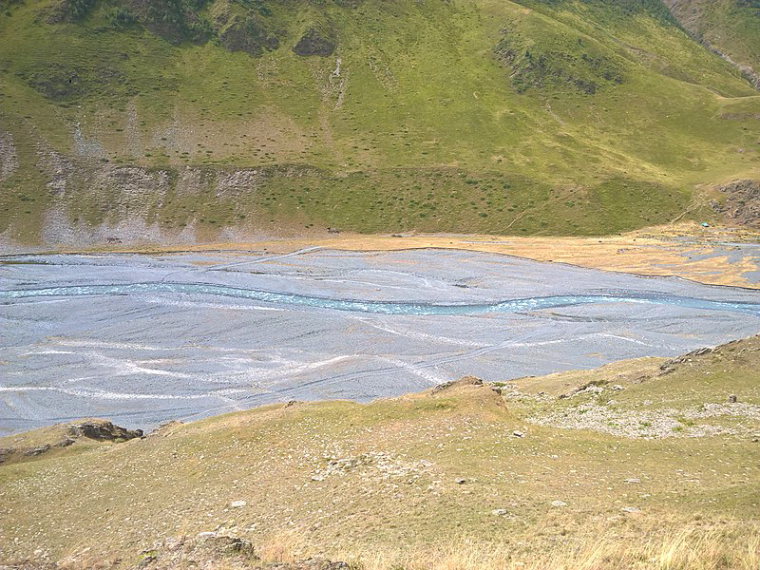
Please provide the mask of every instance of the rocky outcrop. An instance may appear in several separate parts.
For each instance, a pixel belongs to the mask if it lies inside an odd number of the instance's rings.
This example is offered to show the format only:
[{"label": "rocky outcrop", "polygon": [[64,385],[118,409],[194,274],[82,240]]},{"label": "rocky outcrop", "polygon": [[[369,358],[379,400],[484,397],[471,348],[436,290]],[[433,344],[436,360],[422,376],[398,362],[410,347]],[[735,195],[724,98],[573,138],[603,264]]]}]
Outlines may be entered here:
[{"label": "rocky outcrop", "polygon": [[474,376],[466,376],[457,380],[444,383],[439,385],[432,389],[431,394],[437,394],[453,390],[465,386],[483,386],[484,384],[483,380]]},{"label": "rocky outcrop", "polygon": [[[100,197],[101,209],[120,218],[127,216],[131,213],[142,212],[147,205],[161,200],[173,186],[175,172],[164,169],[149,169],[132,166],[98,168],[84,178],[80,185],[88,190],[94,195]],[[105,197],[111,198],[106,201]]]},{"label": "rocky outcrop", "polygon": [[660,366],[660,370],[663,375],[670,374],[676,371],[680,366],[689,364],[699,357],[713,353],[713,349],[706,347],[696,350],[666,362]]},{"label": "rocky outcrop", "polygon": [[266,180],[268,176],[266,171],[262,169],[244,169],[225,172],[220,172],[215,179],[216,197],[232,196],[250,191],[261,186]]},{"label": "rocky outcrop", "polygon": [[75,440],[65,436],[64,438],[52,443],[47,443],[31,447],[24,447],[16,448],[14,447],[0,448],[0,464],[6,463],[12,460],[25,458],[36,457],[40,456],[52,450],[64,448],[74,444]]},{"label": "rocky outcrop", "polygon": [[712,202],[713,209],[724,216],[728,222],[748,226],[754,228],[760,228],[760,181],[752,180],[743,180],[734,182],[718,188],[723,195],[723,200]]},{"label": "rocky outcrop", "polygon": [[36,435],[28,440],[24,434],[4,439],[10,443],[4,445],[0,442],[0,464],[39,457],[52,451],[69,447],[81,439],[87,439],[104,442],[122,442],[144,436],[142,430],[131,430],[118,426],[107,420],[97,419],[87,419],[67,424],[61,424],[48,428],[43,428],[43,432],[29,432]]},{"label": "rocky outcrop", "polygon": [[66,192],[72,177],[78,170],[74,163],[62,154],[58,152],[44,148],[40,146],[37,150],[37,166],[48,177],[48,181],[46,185],[51,194],[55,196],[63,196]]},{"label": "rocky outcrop", "polygon": [[210,532],[204,532],[193,538],[188,537],[172,538],[164,540],[141,552],[137,568],[148,568],[158,570],[176,568],[213,568],[222,566],[226,568],[235,569],[250,568],[252,564],[259,560],[253,546],[249,541],[236,537]]},{"label": "rocky outcrop", "polygon": [[[152,167],[121,165],[85,158],[74,159],[39,144],[36,153],[36,166],[44,180],[44,187],[33,187],[28,191],[44,197],[39,243],[83,247],[98,244],[188,243],[196,241],[198,226],[213,227],[220,239],[236,239],[240,235],[249,235],[250,227],[242,222],[251,213],[259,193],[278,180],[310,177],[319,179],[328,178],[329,174],[314,167],[296,164],[249,168],[239,168],[204,166],[172,166]],[[13,202],[14,208],[7,214],[12,227],[28,222],[23,213],[24,202]],[[7,234],[8,248],[15,246],[14,233]]]},{"label": "rocky outcrop", "polygon": [[461,400],[469,402],[478,402],[480,409],[484,411],[489,410],[495,413],[501,414],[507,411],[505,401],[502,395],[501,389],[493,384],[485,382],[479,378],[474,376],[466,376],[457,380],[441,384],[435,387],[431,390],[423,393],[424,397],[445,399],[450,398],[457,398],[461,396],[466,396]]},{"label": "rocky outcrop", "polygon": [[135,439],[143,436],[143,431],[139,429],[135,430],[131,430],[115,425],[111,421],[97,419],[94,419],[70,424],[69,429],[70,436],[76,438],[87,438],[100,441],[114,441]]}]

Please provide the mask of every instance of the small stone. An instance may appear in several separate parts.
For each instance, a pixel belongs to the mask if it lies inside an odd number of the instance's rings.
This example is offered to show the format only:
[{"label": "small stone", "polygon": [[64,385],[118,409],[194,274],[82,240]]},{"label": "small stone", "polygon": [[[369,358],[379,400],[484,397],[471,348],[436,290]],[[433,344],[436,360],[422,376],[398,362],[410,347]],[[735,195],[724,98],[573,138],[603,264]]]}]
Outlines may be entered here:
[{"label": "small stone", "polygon": [[641,480],[638,478],[630,478],[625,480],[625,483],[632,484],[637,484],[641,483]]},{"label": "small stone", "polygon": [[230,503],[230,507],[233,508],[241,508],[246,506],[247,502],[242,500],[238,500]]},{"label": "small stone", "polygon": [[457,478],[456,480],[455,478],[455,483],[459,485],[462,485],[466,483],[466,479],[464,478]]},{"label": "small stone", "polygon": [[627,513],[639,513],[640,509],[636,507],[629,506],[627,507],[623,507],[620,511]]},{"label": "small stone", "polygon": [[733,394],[732,394],[728,396],[728,402],[731,403],[737,403],[738,399],[737,395]]},{"label": "small stone", "polygon": [[495,509],[491,511],[491,514],[495,516],[505,516],[509,514],[509,511],[506,509]]},{"label": "small stone", "polygon": [[216,536],[216,532],[212,531],[206,531],[198,533],[198,538],[209,538],[214,537]]},{"label": "small stone", "polygon": [[513,434],[511,434],[515,437],[521,438],[525,437],[525,434],[523,432],[519,431],[513,431]]},{"label": "small stone", "polygon": [[559,508],[566,507],[567,505],[567,503],[563,501],[559,500],[556,500],[551,503],[551,506],[555,508]]},{"label": "small stone", "polygon": [[618,384],[611,386],[611,389],[615,391],[620,391],[624,390],[624,387],[621,385]]}]

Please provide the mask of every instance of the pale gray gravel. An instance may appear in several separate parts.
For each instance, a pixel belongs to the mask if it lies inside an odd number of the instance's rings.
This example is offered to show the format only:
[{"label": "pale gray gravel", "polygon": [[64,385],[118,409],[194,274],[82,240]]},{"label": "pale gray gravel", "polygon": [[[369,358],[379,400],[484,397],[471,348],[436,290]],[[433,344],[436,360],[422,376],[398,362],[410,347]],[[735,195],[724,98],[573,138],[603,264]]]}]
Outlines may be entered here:
[{"label": "pale gray gravel", "polygon": [[[363,401],[415,391],[470,374],[494,381],[577,368],[591,368],[619,359],[656,355],[671,356],[760,332],[760,316],[756,308],[723,306],[710,310],[667,301],[681,297],[732,303],[760,303],[758,291],[701,285],[678,279],[646,278],[473,252],[426,250],[374,253],[311,249],[289,255],[225,254],[26,256],[0,258],[0,319],[0,433],[9,433],[85,416],[105,416],[124,426],[148,429],[170,419],[188,420],[277,401],[347,398]],[[510,312],[461,310],[459,314],[435,314],[429,304],[485,304],[518,299],[535,299],[554,296],[614,295],[629,300],[538,309],[527,303]],[[424,315],[408,305],[400,306],[411,314],[385,314],[353,310],[320,309],[321,298],[366,302],[373,311],[382,303],[417,303]],[[54,295],[8,298],[8,291],[91,285],[127,288],[120,292],[71,296],[64,290]],[[224,287],[301,296],[312,300],[310,306],[217,294]],[[186,289],[199,284],[213,287],[207,291]]]}]

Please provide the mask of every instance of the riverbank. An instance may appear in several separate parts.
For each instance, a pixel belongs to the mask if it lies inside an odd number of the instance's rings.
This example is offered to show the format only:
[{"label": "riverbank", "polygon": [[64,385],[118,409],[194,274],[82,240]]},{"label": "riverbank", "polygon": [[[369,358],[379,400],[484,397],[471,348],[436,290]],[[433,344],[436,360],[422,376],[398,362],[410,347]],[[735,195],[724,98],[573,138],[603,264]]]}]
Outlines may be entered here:
[{"label": "riverbank", "polygon": [[82,249],[61,248],[54,251],[66,253],[106,252],[121,253],[237,252],[263,252],[285,254],[312,247],[348,251],[396,251],[418,249],[453,249],[510,255],[538,261],[561,263],[602,270],[653,276],[675,276],[707,284],[760,288],[760,233],[743,228],[705,227],[692,222],[658,227],[618,235],[597,237],[517,236],[422,234],[369,235],[364,234],[312,232],[305,237],[256,238],[252,240],[230,242],[129,246],[111,245]]}]

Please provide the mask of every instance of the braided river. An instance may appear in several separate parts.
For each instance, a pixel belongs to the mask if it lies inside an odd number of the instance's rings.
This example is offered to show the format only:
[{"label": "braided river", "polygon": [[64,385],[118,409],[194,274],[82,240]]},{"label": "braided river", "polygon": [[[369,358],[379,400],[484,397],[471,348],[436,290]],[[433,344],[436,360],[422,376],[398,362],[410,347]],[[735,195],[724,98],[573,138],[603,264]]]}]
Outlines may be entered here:
[{"label": "braided river", "polygon": [[676,278],[655,278],[606,272],[483,253],[432,249],[395,252],[346,252],[311,248],[290,254],[244,253],[183,253],[168,255],[33,255],[0,257],[0,435],[88,416],[107,417],[123,425],[148,429],[171,419],[188,420],[273,402],[340,398],[365,401],[423,389],[469,374],[500,381],[578,368],[589,368],[625,358],[676,355],[760,332],[760,291],[704,285]]}]

